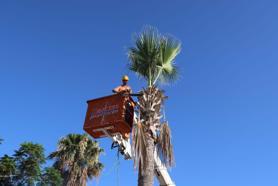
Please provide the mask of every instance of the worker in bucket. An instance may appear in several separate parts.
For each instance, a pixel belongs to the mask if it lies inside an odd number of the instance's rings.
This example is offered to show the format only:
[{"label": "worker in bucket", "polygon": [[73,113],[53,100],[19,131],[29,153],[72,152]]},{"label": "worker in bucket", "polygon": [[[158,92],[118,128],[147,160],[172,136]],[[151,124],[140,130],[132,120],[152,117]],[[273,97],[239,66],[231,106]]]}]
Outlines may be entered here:
[{"label": "worker in bucket", "polygon": [[125,74],[122,78],[122,85],[119,86],[113,89],[112,92],[117,93],[127,94],[131,94],[132,92],[132,91],[131,87],[127,84],[129,80],[128,76],[126,75]]},{"label": "worker in bucket", "polygon": [[[118,94],[123,94],[125,96],[125,100],[126,104],[124,106],[124,110],[126,110],[126,112],[133,112],[133,107],[134,109],[135,104],[134,102],[130,100],[129,94],[133,93],[131,87],[127,84],[129,80],[128,76],[126,75],[125,74],[122,78],[122,84],[119,86],[113,89],[112,92]],[[125,140],[129,140],[130,134],[131,133],[125,133],[123,136],[123,137]],[[126,117],[129,115],[127,114],[124,116]]]}]

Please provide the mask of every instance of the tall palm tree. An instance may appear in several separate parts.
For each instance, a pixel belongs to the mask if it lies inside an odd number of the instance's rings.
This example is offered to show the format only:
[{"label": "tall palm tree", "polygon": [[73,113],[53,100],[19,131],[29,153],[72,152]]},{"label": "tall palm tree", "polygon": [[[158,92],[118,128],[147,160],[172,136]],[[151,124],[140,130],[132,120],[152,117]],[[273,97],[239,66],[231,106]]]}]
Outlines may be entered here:
[{"label": "tall palm tree", "polygon": [[138,178],[138,186],[152,186],[154,177],[154,152],[156,147],[159,153],[159,154],[166,166],[172,166],[174,162],[171,140],[171,133],[167,122],[161,122],[162,115],[161,110],[165,97],[163,91],[158,88],[157,84],[162,83],[171,82],[177,78],[177,68],[174,61],[181,49],[181,44],[172,37],[159,34],[155,28],[151,27],[146,27],[141,34],[139,34],[136,38],[134,47],[129,48],[128,54],[129,62],[129,69],[137,74],[141,78],[146,80],[148,86],[142,90],[142,95],[139,99],[139,124],[133,127],[132,136],[133,140],[132,145],[134,156],[134,165],[139,169]]},{"label": "tall palm tree", "polygon": [[80,185],[81,186],[86,186],[87,179],[92,179],[99,176],[103,168],[103,164],[99,162],[99,155],[104,151],[99,146],[97,142],[91,140],[86,134],[82,135],[78,134],[70,134],[61,139],[58,143],[58,149],[50,154],[49,158],[55,160],[54,166],[60,171],[63,177],[64,181],[63,185],[70,186]]}]

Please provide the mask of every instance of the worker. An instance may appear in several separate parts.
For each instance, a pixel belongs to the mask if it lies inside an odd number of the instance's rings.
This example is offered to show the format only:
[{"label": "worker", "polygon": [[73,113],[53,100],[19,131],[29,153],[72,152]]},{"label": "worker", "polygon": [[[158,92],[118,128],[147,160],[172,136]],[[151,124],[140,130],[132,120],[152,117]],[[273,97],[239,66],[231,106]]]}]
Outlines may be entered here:
[{"label": "worker", "polygon": [[127,84],[129,80],[128,76],[126,75],[125,74],[122,78],[122,85],[119,86],[113,89],[112,92],[117,93],[124,93],[122,94],[126,93],[128,94],[132,93],[132,91],[131,87],[127,85]]},{"label": "worker", "polygon": [[[135,105],[133,101],[131,101],[129,96],[127,96],[127,95],[132,93],[132,91],[131,87],[127,84],[129,80],[129,77],[126,75],[125,74],[122,78],[122,85],[121,85],[117,87],[112,90],[113,93],[122,94],[124,94],[125,96],[125,100],[126,104],[124,106],[124,110],[126,110],[125,118],[126,117],[127,120],[129,115],[127,113],[131,111]],[[125,133],[122,138],[128,141],[130,137],[130,133]]]}]

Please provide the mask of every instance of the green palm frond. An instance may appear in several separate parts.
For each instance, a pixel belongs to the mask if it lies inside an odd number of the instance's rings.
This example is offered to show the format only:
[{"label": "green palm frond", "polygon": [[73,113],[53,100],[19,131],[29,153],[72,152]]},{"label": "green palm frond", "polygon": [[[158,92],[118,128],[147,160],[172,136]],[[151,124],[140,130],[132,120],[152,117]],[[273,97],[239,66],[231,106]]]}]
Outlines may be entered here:
[{"label": "green palm frond", "polygon": [[159,34],[156,28],[150,27],[146,27],[136,38],[134,47],[129,48],[128,55],[129,61],[130,61],[129,65],[129,69],[134,72],[138,75],[143,78],[148,82],[148,86],[154,86],[158,81],[162,83],[168,82],[176,79],[177,75],[177,68],[174,62],[176,56],[180,53],[181,49],[181,43],[172,37],[168,36],[163,36]]},{"label": "green palm frond", "polygon": [[158,80],[163,83],[165,83],[176,79],[177,77],[178,72],[177,67],[175,64],[175,60],[176,56],[180,53],[181,49],[181,43],[175,39],[171,37],[168,36],[168,37],[163,36],[160,41],[160,52],[159,57],[160,57],[157,65],[159,69],[159,74],[158,72],[157,77],[154,83],[155,84],[157,80]]},{"label": "green palm frond", "polygon": [[148,85],[150,86],[154,79],[157,72],[156,63],[159,57],[159,42],[160,36],[156,28],[150,27],[146,27],[142,33],[136,37],[135,46],[130,48],[128,53],[128,57],[131,63],[129,64],[129,68],[130,70],[135,72],[140,77],[142,77],[148,81]]}]

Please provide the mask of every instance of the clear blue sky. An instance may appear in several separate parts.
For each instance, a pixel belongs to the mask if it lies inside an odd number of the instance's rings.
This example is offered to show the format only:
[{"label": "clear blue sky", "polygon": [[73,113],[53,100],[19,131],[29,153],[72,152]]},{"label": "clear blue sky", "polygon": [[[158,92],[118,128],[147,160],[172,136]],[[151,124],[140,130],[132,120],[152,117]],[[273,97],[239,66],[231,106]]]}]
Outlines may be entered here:
[{"label": "clear blue sky", "polygon": [[[180,68],[180,79],[172,86],[163,86],[169,98],[166,107],[167,117],[172,127],[173,141],[175,147],[176,165],[171,172],[172,177],[178,186],[278,186],[278,88],[277,84],[278,76],[278,6],[277,1],[218,0],[212,1],[117,1],[19,1],[7,0],[0,3],[0,136],[5,139],[4,144],[0,145],[0,155],[6,153],[10,154],[24,141],[31,141],[43,144],[47,154],[55,149],[59,138],[69,133],[81,133],[86,110],[86,100],[110,94],[111,89],[120,83],[120,77],[127,73],[131,79],[130,83],[135,91],[141,89],[144,84],[126,69],[127,59],[127,48],[133,44],[132,35],[146,25],[156,26],[160,32],[174,34],[183,44],[183,49],[176,61]],[[117,186],[116,152],[110,150],[110,140],[98,140],[107,153],[101,158],[106,167],[98,182],[100,186]],[[120,186],[136,185],[137,173],[133,170],[131,162],[120,159],[118,182]]]}]

